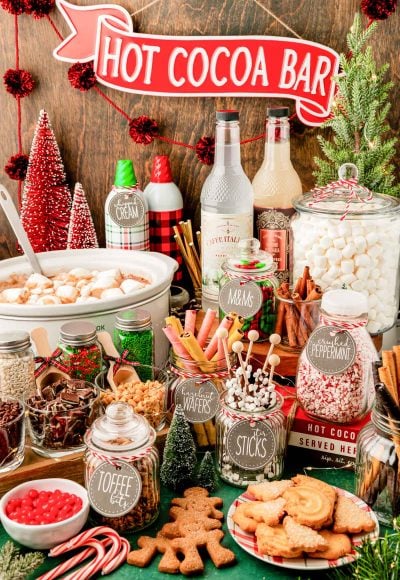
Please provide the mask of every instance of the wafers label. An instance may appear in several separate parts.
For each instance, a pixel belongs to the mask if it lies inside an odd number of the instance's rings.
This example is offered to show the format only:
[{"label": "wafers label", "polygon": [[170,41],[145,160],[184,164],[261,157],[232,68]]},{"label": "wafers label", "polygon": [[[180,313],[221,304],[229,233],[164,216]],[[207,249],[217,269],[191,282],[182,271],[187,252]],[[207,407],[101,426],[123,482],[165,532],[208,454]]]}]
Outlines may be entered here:
[{"label": "wafers label", "polygon": [[224,285],[219,294],[219,300],[220,308],[225,312],[235,311],[241,316],[245,318],[253,317],[261,308],[263,299],[262,292],[259,286],[254,282],[241,279],[236,279],[230,281]]},{"label": "wafers label", "polygon": [[269,425],[258,422],[251,422],[247,420],[243,420],[234,424],[229,430],[227,434],[227,452],[233,463],[246,470],[256,470],[265,467],[271,460],[275,454],[276,446],[276,442],[273,431]]},{"label": "wafers label", "polygon": [[143,201],[138,195],[131,191],[127,192],[118,193],[111,199],[108,210],[112,220],[117,226],[128,228],[140,225],[144,223],[146,210]]},{"label": "wafers label", "polygon": [[139,500],[142,488],[142,484],[140,475],[136,468],[124,461],[113,461],[113,463],[103,462],[95,469],[89,481],[88,490],[88,495],[91,506],[97,512],[106,517],[118,517],[126,514],[133,509]]},{"label": "wafers label", "polygon": [[323,326],[315,330],[311,335],[307,344],[306,353],[309,361],[316,369],[323,373],[330,375],[335,375],[340,374],[347,370],[354,362],[356,354],[356,347],[354,339],[348,331],[344,330],[339,330],[332,326]]},{"label": "wafers label", "polygon": [[179,384],[176,388],[175,393],[175,404],[182,406],[186,419],[191,423],[200,423],[205,422],[213,418],[216,414],[219,408],[219,393],[213,382],[209,381],[204,382],[193,379],[188,379]]}]

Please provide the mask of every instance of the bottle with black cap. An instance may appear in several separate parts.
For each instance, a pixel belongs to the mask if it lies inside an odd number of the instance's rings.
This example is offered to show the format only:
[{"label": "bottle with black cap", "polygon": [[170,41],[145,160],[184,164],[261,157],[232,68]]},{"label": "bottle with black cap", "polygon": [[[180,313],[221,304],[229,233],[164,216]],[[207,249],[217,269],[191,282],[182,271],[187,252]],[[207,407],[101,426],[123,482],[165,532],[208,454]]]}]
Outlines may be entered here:
[{"label": "bottle with black cap", "polygon": [[260,241],[262,249],[267,251],[273,255],[276,266],[276,273],[280,282],[289,280],[289,263],[290,249],[289,226],[290,218],[295,212],[291,201],[296,197],[302,194],[302,187],[300,179],[292,164],[290,157],[290,141],[289,110],[286,106],[267,109],[267,136],[265,146],[265,155],[262,165],[253,179],[255,235]]},{"label": "bottle with black cap", "polygon": [[240,157],[240,140],[239,117],[238,111],[216,111],[216,136],[214,165],[202,188],[201,197],[202,269],[202,289],[203,307],[217,307],[219,288],[219,281],[222,276],[221,265],[236,248],[238,243],[242,239],[252,237],[253,225],[253,190],[251,184],[242,167]]}]

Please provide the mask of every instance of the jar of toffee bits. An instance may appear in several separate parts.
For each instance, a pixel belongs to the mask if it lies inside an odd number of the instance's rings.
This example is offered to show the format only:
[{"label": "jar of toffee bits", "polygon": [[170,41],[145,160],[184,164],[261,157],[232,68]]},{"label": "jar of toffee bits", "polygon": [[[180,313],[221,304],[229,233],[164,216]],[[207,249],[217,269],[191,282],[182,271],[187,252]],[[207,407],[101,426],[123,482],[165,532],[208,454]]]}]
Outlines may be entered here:
[{"label": "jar of toffee bits", "polygon": [[368,304],[364,294],[350,290],[339,289],[326,292],[322,297],[319,323],[309,338],[299,358],[296,383],[298,401],[306,413],[315,418],[338,423],[349,423],[361,419],[371,408],[374,398],[374,380],[372,370],[372,363],[378,360],[378,355],[366,327],[368,320],[367,314]]},{"label": "jar of toffee bits", "polygon": [[85,482],[92,511],[93,521],[111,527],[119,532],[137,531],[151,525],[159,515],[160,501],[159,456],[155,444],[156,434],[144,417],[135,414],[130,405],[121,401],[107,405],[104,416],[97,419],[84,438],[87,448],[85,455]]},{"label": "jar of toffee bits", "polygon": [[0,397],[14,397],[18,399],[34,392],[35,388],[35,378],[34,374],[35,368],[34,357],[28,332],[22,331],[17,331],[13,332],[0,333]]},{"label": "jar of toffee bits", "polygon": [[91,322],[85,321],[72,321],[61,326],[58,346],[61,351],[60,360],[67,368],[67,372],[71,378],[79,379],[94,383],[97,376],[102,369],[102,351],[101,346],[97,339],[96,328]]},{"label": "jar of toffee bits", "polygon": [[152,327],[151,316],[150,312],[144,309],[136,309],[134,310],[125,310],[117,313],[116,318],[114,334],[114,344],[120,354],[127,350],[125,358],[130,361],[137,362],[148,366],[138,367],[137,373],[142,381],[152,380],[151,374],[148,370],[154,363],[154,335]]}]

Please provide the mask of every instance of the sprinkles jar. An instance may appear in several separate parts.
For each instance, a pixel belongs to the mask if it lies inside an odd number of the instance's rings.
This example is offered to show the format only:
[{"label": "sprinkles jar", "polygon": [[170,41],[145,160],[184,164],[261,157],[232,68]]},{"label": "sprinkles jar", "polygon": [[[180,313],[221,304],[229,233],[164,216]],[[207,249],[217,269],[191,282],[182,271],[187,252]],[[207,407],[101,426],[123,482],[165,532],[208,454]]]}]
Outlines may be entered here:
[{"label": "sprinkles jar", "polygon": [[374,397],[374,382],[371,364],[379,358],[366,327],[368,320],[367,314],[368,306],[366,296],[358,292],[340,289],[327,292],[322,297],[320,322],[309,338],[300,356],[296,379],[297,395],[300,404],[306,413],[315,418],[340,423],[349,423],[361,419],[371,408]]},{"label": "sprinkles jar", "polygon": [[137,309],[133,310],[126,310],[119,312],[116,316],[114,335],[114,343],[119,353],[127,352],[126,357],[128,361],[137,362],[147,366],[137,367],[137,373],[142,381],[151,380],[152,376],[149,370],[154,363],[154,335],[152,327],[151,316],[150,312],[144,309]]},{"label": "sprinkles jar", "polygon": [[72,321],[61,326],[58,346],[61,352],[60,357],[60,362],[67,368],[67,372],[71,378],[81,379],[93,383],[102,369],[102,351],[101,346],[97,339],[96,328],[91,322],[83,321]]},{"label": "sprinkles jar", "polygon": [[158,517],[160,505],[159,456],[155,446],[156,432],[149,425],[145,418],[134,413],[130,405],[121,401],[107,405],[104,416],[96,420],[92,429],[88,431],[85,437],[87,448],[85,455],[85,483],[95,522],[109,526],[120,532],[136,531],[151,525]]}]

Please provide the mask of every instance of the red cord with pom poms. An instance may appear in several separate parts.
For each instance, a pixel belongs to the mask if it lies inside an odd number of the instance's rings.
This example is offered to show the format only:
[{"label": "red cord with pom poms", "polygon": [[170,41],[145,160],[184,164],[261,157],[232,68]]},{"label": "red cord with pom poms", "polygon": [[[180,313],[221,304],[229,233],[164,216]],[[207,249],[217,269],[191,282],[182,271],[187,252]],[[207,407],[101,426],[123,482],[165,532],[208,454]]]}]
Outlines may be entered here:
[{"label": "red cord with pom poms", "polygon": [[135,143],[140,144],[147,145],[153,142],[155,138],[159,135],[159,128],[157,122],[153,119],[144,115],[139,117],[132,119],[129,124],[129,133],[131,137]]},{"label": "red cord with pom poms", "polygon": [[48,15],[52,11],[55,6],[55,0],[29,0],[31,9],[30,8],[30,12],[35,19],[40,19]]},{"label": "red cord with pom poms", "polygon": [[82,63],[78,63],[80,62],[74,64],[69,68],[68,73],[68,79],[73,88],[77,89],[83,92],[90,90],[96,83],[96,78],[92,62]]},{"label": "red cord with pom poms", "polygon": [[9,158],[7,163],[4,168],[5,173],[10,177],[10,179],[23,181],[26,175],[28,164],[29,159],[27,155],[19,153]]},{"label": "red cord with pom poms", "polygon": [[211,165],[214,163],[215,147],[215,141],[214,137],[210,137],[203,136],[197,143],[195,148],[196,154],[198,158],[203,164],[207,165]]},{"label": "red cord with pom poms", "polygon": [[35,82],[30,72],[22,69],[8,69],[3,76],[3,80],[7,91],[15,97],[23,98],[27,96],[31,93],[35,86]]},{"label": "red cord with pom poms", "polygon": [[386,19],[395,12],[397,5],[397,0],[361,0],[361,10],[371,21],[376,20],[384,20]]},{"label": "red cord with pom poms", "polygon": [[0,5],[3,9],[11,14],[16,15],[20,15],[24,13],[30,13],[30,0],[0,0]]}]

